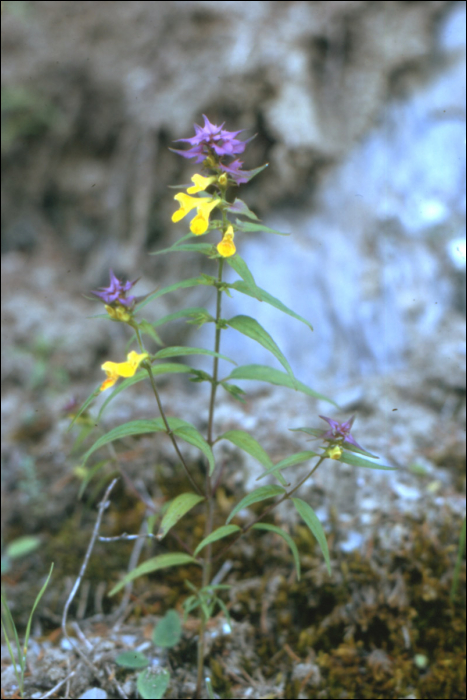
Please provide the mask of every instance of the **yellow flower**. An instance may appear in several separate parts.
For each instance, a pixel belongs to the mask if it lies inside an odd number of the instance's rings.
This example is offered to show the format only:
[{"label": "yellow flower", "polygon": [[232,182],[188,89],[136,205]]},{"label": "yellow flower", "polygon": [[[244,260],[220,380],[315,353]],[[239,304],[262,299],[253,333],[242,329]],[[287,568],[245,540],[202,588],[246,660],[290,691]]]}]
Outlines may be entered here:
[{"label": "yellow flower", "polygon": [[215,175],[210,177],[204,177],[199,174],[195,174],[191,179],[194,185],[187,189],[188,194],[194,194],[200,191],[203,191],[218,178]]},{"label": "yellow flower", "polygon": [[234,233],[233,228],[230,224],[225,232],[222,241],[217,245],[217,249],[219,253],[222,257],[229,257],[235,254],[236,250],[235,244],[233,243]]},{"label": "yellow flower", "polygon": [[119,305],[113,307],[109,305],[105,305],[105,308],[108,314],[112,319],[116,321],[127,322],[131,319],[132,315],[125,306]]},{"label": "yellow flower", "polygon": [[332,459],[337,460],[341,457],[342,453],[342,449],[338,446],[334,446],[334,447],[328,449],[327,452],[326,456]]},{"label": "yellow flower", "polygon": [[109,361],[104,363],[101,367],[105,372],[108,378],[101,384],[100,391],[103,391],[112,386],[116,383],[119,377],[124,377],[126,378],[134,376],[135,373],[141,362],[149,356],[148,353],[137,354],[134,350],[127,355],[127,361],[122,363],[116,363]]},{"label": "yellow flower", "polygon": [[192,209],[197,208],[197,214],[192,221],[190,225],[190,231],[196,235],[204,234],[207,230],[209,223],[209,216],[212,210],[221,202],[221,198],[211,197],[202,198],[192,197],[184,193],[179,193],[173,198],[180,203],[180,209],[172,215],[172,221],[177,222],[184,218]]}]

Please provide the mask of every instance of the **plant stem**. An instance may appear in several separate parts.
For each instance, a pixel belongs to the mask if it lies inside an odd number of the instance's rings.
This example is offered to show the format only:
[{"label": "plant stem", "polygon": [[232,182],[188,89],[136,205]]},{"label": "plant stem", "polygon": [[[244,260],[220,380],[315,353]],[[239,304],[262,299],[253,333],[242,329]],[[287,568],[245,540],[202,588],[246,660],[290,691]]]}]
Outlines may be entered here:
[{"label": "plant stem", "polygon": [[[218,383],[218,376],[219,358],[215,356],[213,362],[213,368],[208,420],[207,440],[211,448],[213,444],[213,426],[216,394]],[[198,645],[198,654],[197,683],[195,697],[200,699],[203,679],[206,619],[202,611],[201,616],[201,624]],[[221,286],[224,260],[220,257],[219,262],[215,325],[216,323],[214,351],[219,354],[220,346],[221,328],[219,324],[221,316],[222,293]],[[206,516],[204,537],[212,533],[213,519],[213,498],[212,483],[208,468],[206,472],[205,492],[206,502]],[[208,585],[211,577],[212,555],[212,546],[205,546],[204,555],[202,584],[203,588]]]},{"label": "plant stem", "polygon": [[[145,361],[143,364],[148,373],[151,384],[158,406],[162,419],[166,428],[166,431],[171,440],[175,450],[184,468],[188,478],[191,484],[198,494],[202,495],[201,489],[198,486],[191,475],[187,465],[179,448],[172,430],[171,430],[163,408],[152,371],[151,363]],[[139,329],[135,325],[134,327],[137,339],[141,352],[145,352]]]}]

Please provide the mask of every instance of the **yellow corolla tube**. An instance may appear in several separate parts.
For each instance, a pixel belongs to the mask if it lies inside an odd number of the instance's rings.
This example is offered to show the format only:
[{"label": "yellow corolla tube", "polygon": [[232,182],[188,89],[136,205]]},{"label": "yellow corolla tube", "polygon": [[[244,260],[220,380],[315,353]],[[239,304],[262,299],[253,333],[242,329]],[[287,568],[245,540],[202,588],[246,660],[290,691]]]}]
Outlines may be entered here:
[{"label": "yellow corolla tube", "polygon": [[191,179],[194,185],[188,188],[187,191],[188,194],[194,194],[200,191],[204,191],[211,184],[217,180],[217,176],[205,177],[199,174],[195,174]]},{"label": "yellow corolla tube", "polygon": [[190,231],[196,235],[201,235],[205,233],[209,225],[209,216],[211,212],[222,200],[217,197],[211,197],[201,198],[193,197],[184,193],[179,193],[173,198],[180,203],[180,209],[172,215],[172,221],[177,222],[184,218],[192,209],[197,208],[197,214],[192,221],[190,225]]},{"label": "yellow corolla tube", "polygon": [[222,257],[229,257],[235,254],[236,250],[235,244],[233,243],[234,233],[233,227],[230,224],[224,234],[222,241],[217,245],[217,249],[219,253]]},{"label": "yellow corolla tube", "polygon": [[127,362],[117,363],[109,361],[105,362],[101,367],[105,372],[108,378],[101,384],[100,391],[103,391],[115,384],[120,377],[128,378],[134,376],[141,362],[149,356],[148,353],[137,354],[134,350],[127,355]]}]

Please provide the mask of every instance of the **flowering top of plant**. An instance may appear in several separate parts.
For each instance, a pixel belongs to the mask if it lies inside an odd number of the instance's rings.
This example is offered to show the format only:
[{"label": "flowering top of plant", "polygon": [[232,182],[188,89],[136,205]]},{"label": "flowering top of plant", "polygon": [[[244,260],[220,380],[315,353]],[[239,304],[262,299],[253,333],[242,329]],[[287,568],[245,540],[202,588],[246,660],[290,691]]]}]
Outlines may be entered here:
[{"label": "flowering top of plant", "polygon": [[203,128],[195,124],[195,136],[185,139],[177,139],[177,141],[189,143],[192,147],[186,151],[172,149],[177,153],[186,158],[196,158],[196,163],[201,163],[213,152],[218,156],[232,156],[243,152],[247,142],[239,140],[235,138],[242,130],[230,132],[222,128],[224,123],[219,126],[211,123],[207,117],[203,115],[205,123]]},{"label": "flowering top of plant", "polygon": [[[186,193],[179,193],[173,198],[179,203],[179,208],[172,216],[172,221],[177,222],[184,218],[191,210],[196,209],[196,215],[190,223],[190,232],[196,235],[207,233],[209,229],[217,228],[222,234],[222,239],[212,251],[214,257],[228,258],[235,255],[236,247],[233,241],[236,230],[261,230],[260,225],[255,224],[256,228],[247,228],[248,224],[237,219],[234,223],[229,220],[228,213],[239,215],[258,221],[258,217],[238,198],[233,203],[227,200],[226,193],[229,185],[239,185],[247,182],[264,169],[266,165],[251,171],[242,170],[243,161],[235,159],[230,162],[224,162],[224,158],[231,157],[243,152],[249,140],[241,141],[236,138],[241,131],[228,131],[223,128],[224,124],[218,125],[211,123],[204,114],[204,127],[194,124],[195,136],[177,140],[189,143],[192,147],[186,151],[170,149],[186,158],[195,158],[197,163],[202,163],[207,176],[197,173],[191,178],[194,184],[186,189]],[[220,210],[222,217],[210,223],[210,215],[216,209]],[[213,195],[205,192],[209,189],[209,193],[214,191]]]},{"label": "flowering top of plant", "polygon": [[358,444],[350,433],[353,423],[355,419],[355,415],[351,417],[347,422],[340,423],[330,418],[320,415],[319,417],[326,421],[330,425],[330,429],[322,435],[322,439],[323,439],[331,443],[347,443],[352,445],[365,452],[366,450]]},{"label": "flowering top of plant", "polygon": [[92,293],[100,298],[105,303],[109,305],[117,303],[130,308],[135,305],[135,296],[126,297],[126,293],[135,285],[138,280],[128,281],[123,284],[113,273],[112,269],[109,270],[110,280],[110,284],[107,288],[102,286],[99,291],[92,291]]}]

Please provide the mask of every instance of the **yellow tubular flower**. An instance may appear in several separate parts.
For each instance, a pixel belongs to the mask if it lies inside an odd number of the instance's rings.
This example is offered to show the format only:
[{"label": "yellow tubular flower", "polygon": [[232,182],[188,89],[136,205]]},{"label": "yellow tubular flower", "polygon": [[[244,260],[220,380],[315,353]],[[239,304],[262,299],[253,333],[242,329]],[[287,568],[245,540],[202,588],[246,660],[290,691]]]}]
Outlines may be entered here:
[{"label": "yellow tubular flower", "polygon": [[218,178],[215,175],[207,178],[202,176],[199,174],[195,174],[191,179],[194,185],[187,189],[187,194],[194,194],[200,191],[203,191]]},{"label": "yellow tubular flower", "polygon": [[112,386],[116,383],[119,377],[123,377],[126,378],[134,376],[135,373],[141,362],[149,356],[148,353],[137,354],[134,350],[127,355],[127,361],[122,363],[116,363],[109,361],[104,363],[101,367],[105,372],[108,378],[101,384],[100,391],[103,391]]},{"label": "yellow tubular flower", "polygon": [[193,209],[199,206],[200,201],[199,198],[192,197],[184,193],[179,193],[173,198],[180,203],[180,209],[172,215],[172,222],[178,222],[183,218]]},{"label": "yellow tubular flower", "polygon": [[192,221],[190,227],[191,232],[196,235],[200,235],[206,232],[209,224],[209,216],[211,211],[221,202],[221,198],[211,197],[202,198],[192,197],[184,193],[179,193],[173,198],[180,203],[180,209],[172,215],[172,221],[177,222],[186,216],[192,209],[197,208],[197,214]]},{"label": "yellow tubular flower", "polygon": [[342,453],[342,449],[338,446],[333,446],[335,447],[330,448],[327,450],[327,454],[326,456],[332,459],[337,460],[341,457]]},{"label": "yellow tubular flower", "polygon": [[190,226],[190,231],[196,235],[201,235],[205,233],[209,225],[209,218],[211,211],[221,202],[221,198],[210,198],[198,199],[197,215],[192,219]]},{"label": "yellow tubular flower", "polygon": [[234,234],[233,227],[230,225],[224,234],[222,241],[217,245],[217,249],[219,253],[222,257],[229,257],[235,254],[236,250],[235,244],[233,242]]}]

